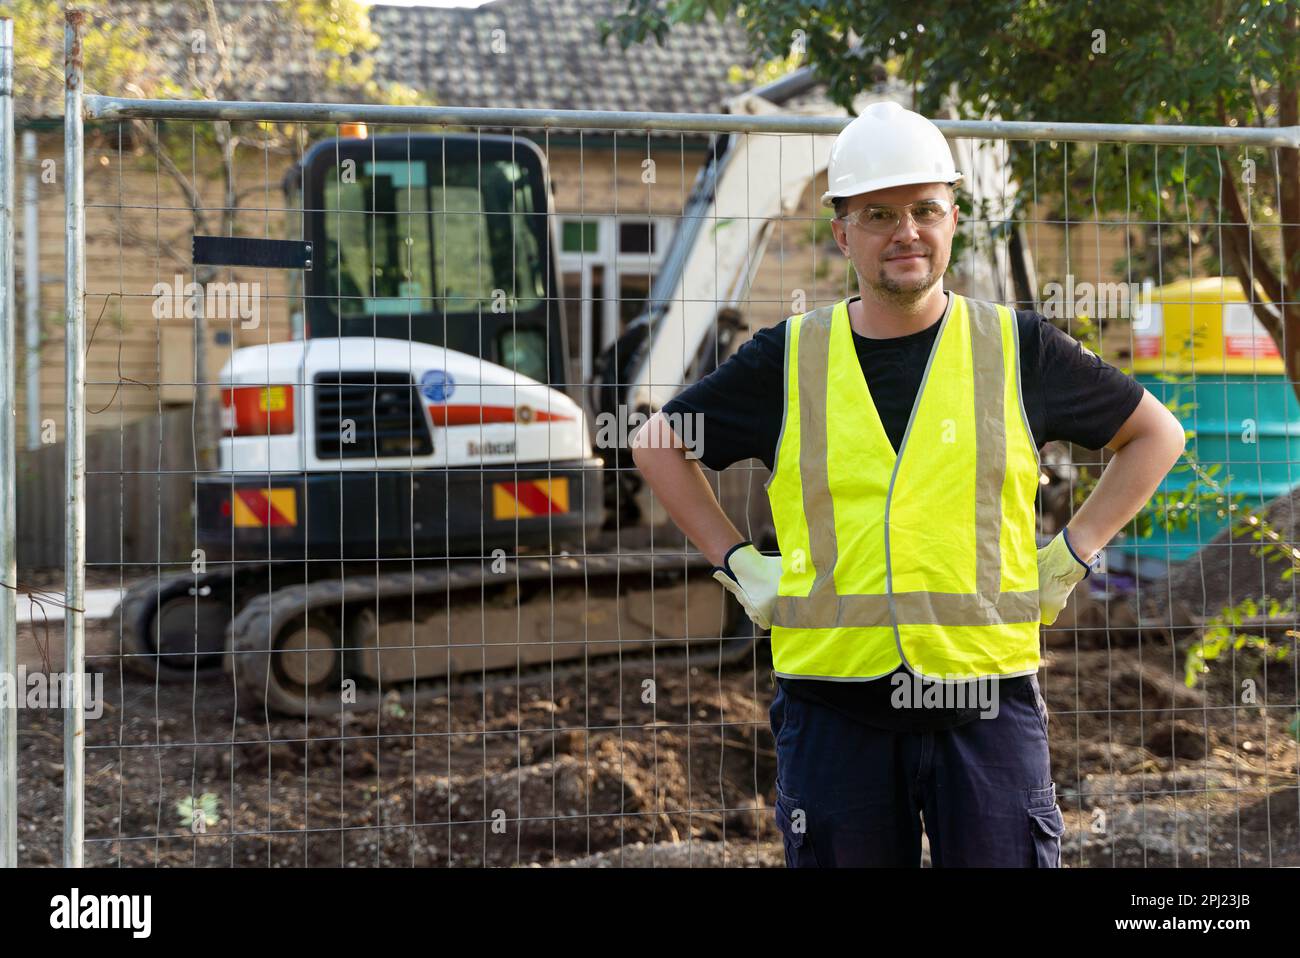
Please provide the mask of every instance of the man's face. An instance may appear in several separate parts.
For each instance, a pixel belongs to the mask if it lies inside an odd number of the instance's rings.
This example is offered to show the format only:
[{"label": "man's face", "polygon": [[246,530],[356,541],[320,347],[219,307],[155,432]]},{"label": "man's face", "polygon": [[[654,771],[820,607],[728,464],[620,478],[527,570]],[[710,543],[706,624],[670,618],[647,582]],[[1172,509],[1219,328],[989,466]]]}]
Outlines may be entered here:
[{"label": "man's face", "polygon": [[[832,229],[838,246],[853,264],[861,281],[882,300],[908,306],[922,300],[941,279],[948,266],[958,215],[956,206],[937,226],[918,228],[908,216],[902,217],[897,228],[890,234],[877,235],[836,219],[832,220]],[[845,215],[871,205],[882,204],[900,206],[924,199],[938,199],[950,203],[952,196],[949,188],[944,182],[894,187],[856,195],[848,199]]]}]

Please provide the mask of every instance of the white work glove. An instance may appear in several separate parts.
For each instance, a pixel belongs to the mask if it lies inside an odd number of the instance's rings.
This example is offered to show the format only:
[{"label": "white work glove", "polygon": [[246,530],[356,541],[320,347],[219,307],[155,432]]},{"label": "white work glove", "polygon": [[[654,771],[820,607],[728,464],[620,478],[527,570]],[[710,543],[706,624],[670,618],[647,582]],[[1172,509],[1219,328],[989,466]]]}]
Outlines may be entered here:
[{"label": "white work glove", "polygon": [[749,540],[732,547],[724,557],[723,566],[714,566],[713,577],[735,596],[753,622],[761,629],[770,629],[782,568],[781,556],[766,556],[759,552]]},{"label": "white work glove", "polygon": [[1041,621],[1042,625],[1051,625],[1065,606],[1076,584],[1089,576],[1092,567],[1079,558],[1070,545],[1066,536],[1066,530],[1062,531],[1045,546],[1038,550],[1039,594]]}]

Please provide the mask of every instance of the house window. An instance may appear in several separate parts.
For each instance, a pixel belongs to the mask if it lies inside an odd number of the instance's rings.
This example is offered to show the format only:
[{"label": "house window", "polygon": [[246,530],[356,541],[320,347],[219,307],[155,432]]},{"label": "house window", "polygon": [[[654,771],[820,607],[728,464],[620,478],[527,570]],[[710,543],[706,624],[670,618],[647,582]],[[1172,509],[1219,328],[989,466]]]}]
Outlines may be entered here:
[{"label": "house window", "polygon": [[595,360],[613,343],[629,321],[644,312],[651,287],[673,235],[675,223],[671,217],[632,216],[584,213],[560,218],[561,272],[577,314],[572,320],[579,348],[580,375],[583,381],[589,380]]},{"label": "house window", "polygon": [[619,225],[619,253],[630,253],[653,254],[655,250],[654,242],[655,236],[655,223],[648,221],[622,221]]},{"label": "house window", "polygon": [[564,220],[562,228],[562,251],[566,253],[593,253],[599,250],[599,224],[592,220]]}]

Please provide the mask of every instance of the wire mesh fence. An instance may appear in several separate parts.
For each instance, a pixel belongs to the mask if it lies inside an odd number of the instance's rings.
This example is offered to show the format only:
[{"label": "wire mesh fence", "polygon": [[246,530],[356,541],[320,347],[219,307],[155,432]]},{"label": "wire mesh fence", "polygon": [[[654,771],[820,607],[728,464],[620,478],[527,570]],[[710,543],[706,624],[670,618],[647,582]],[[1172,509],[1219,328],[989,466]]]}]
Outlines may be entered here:
[{"label": "wire mesh fence", "polygon": [[[24,825],[18,864],[161,865],[781,865],[785,855],[773,812],[776,760],[768,709],[775,687],[768,642],[711,578],[711,564],[677,528],[632,463],[628,443],[648,414],[725,362],[754,331],[854,294],[858,284],[818,201],[839,116],[652,114],[143,100],[82,96],[75,29],[69,31],[66,124],[66,417],[56,462],[34,449],[4,538],[16,625],[4,644],[9,675],[42,674],[73,708],[19,713],[30,744],[0,767]],[[1284,333],[1296,305],[1279,262],[1289,249],[1278,156],[1298,146],[1296,131],[942,121],[966,177],[946,289],[1035,311],[1170,406],[1189,430],[1188,452],[1043,635],[1041,685],[1064,832],[1061,861],[1074,867],[1296,864],[1300,859],[1300,695],[1296,675],[1292,450],[1300,417]],[[1062,528],[1093,489],[1111,452],[1041,436],[1040,545]],[[728,517],[761,548],[777,550],[760,455],[704,473]],[[64,507],[63,597],[35,612],[12,563],[50,548],[40,522]],[[708,460],[709,422],[675,423],[691,454]],[[43,615],[65,616],[62,659]],[[15,401],[11,366],[0,397]]]}]

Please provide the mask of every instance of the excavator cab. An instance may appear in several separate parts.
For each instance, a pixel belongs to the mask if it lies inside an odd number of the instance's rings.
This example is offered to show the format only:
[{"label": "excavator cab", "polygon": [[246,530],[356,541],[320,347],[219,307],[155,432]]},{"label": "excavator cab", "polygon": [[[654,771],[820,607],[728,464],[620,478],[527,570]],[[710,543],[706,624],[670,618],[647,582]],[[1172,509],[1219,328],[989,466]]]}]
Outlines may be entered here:
[{"label": "excavator cab", "polygon": [[570,394],[566,337],[543,153],[528,139],[507,136],[446,133],[331,138],[314,144],[283,179],[288,209],[302,209],[301,235],[313,244],[313,268],[301,274],[301,296],[295,296],[294,328],[303,338],[380,337],[443,346],[511,369]]}]

